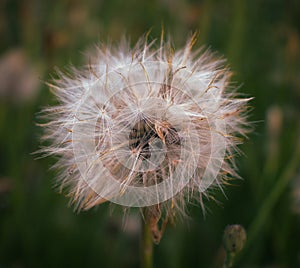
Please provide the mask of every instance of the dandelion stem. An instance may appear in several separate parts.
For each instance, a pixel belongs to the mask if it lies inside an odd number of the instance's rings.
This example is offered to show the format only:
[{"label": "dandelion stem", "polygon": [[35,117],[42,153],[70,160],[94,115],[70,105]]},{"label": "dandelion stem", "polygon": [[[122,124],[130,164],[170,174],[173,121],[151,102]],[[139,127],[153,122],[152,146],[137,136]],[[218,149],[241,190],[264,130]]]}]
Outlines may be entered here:
[{"label": "dandelion stem", "polygon": [[142,223],[142,238],[141,245],[142,263],[141,267],[144,268],[152,268],[152,261],[153,249],[153,245],[151,231],[149,223],[146,222],[146,220],[143,220]]},{"label": "dandelion stem", "polygon": [[223,266],[223,268],[231,268],[233,266],[233,262],[235,255],[234,253],[231,253],[227,251],[226,253],[226,257],[225,262]]}]

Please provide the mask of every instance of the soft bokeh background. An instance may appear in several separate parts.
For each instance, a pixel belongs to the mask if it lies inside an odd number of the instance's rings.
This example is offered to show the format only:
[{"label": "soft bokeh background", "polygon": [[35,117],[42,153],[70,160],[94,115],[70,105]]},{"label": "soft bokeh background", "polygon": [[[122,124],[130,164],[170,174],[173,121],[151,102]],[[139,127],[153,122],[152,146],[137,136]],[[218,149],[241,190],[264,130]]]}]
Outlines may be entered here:
[{"label": "soft bokeh background", "polygon": [[300,267],[300,191],[299,148],[300,84],[300,0],[227,0],[182,1],[160,0],[150,1],[126,0],[47,1],[37,0],[1,0],[0,5],[0,213],[0,267],[139,267],[139,221],[135,213],[128,215],[127,220],[122,220],[122,213],[118,210],[112,213],[107,204],[93,210],[76,214],[68,205],[68,199],[53,189],[55,173],[48,169],[55,159],[44,159],[36,161],[31,153],[37,150],[42,130],[35,125],[37,112],[44,106],[56,102],[43,81],[48,81],[55,68],[65,68],[71,65],[80,66],[84,59],[83,52],[94,44],[109,40],[116,42],[124,35],[130,36],[132,43],[152,27],[150,38],[160,37],[162,23],[174,40],[174,48],[180,48],[192,31],[199,30],[198,47],[205,44],[227,58],[241,92],[254,97],[251,121],[255,121],[255,131],[241,148],[245,155],[238,158],[238,166],[243,180],[234,181],[234,186],[226,188],[226,197],[221,193],[217,194],[218,203],[206,203],[208,210],[205,219],[199,206],[190,206],[189,211],[191,218],[168,228],[159,246],[154,246],[154,267],[220,267],[224,254],[222,247],[222,233],[226,224],[239,223],[247,229],[249,242],[238,260],[237,267]]}]

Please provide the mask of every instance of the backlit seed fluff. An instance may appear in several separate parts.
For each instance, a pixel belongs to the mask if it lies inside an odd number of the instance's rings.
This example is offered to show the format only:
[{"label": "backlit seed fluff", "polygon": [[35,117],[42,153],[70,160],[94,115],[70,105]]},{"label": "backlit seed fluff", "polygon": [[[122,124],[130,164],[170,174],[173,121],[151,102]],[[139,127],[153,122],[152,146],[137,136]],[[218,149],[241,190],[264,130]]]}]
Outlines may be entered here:
[{"label": "backlit seed fluff", "polygon": [[50,86],[58,101],[57,106],[44,109],[44,115],[47,121],[44,125],[46,130],[44,138],[50,145],[42,149],[43,155],[55,155],[58,160],[55,166],[60,172],[57,178],[57,184],[66,191],[78,209],[88,209],[106,201],[110,201],[126,207],[148,207],[150,214],[159,218],[162,212],[167,217],[172,217],[175,212],[184,213],[187,201],[197,200],[203,207],[202,197],[211,198],[215,188],[222,188],[228,179],[236,176],[234,161],[238,146],[247,132],[248,126],[246,121],[247,103],[250,99],[239,97],[229,81],[231,73],[224,64],[224,60],[215,59],[211,52],[202,50],[191,51],[196,38],[192,37],[183,49],[176,51],[172,49],[169,42],[161,41],[157,49],[155,42],[148,43],[145,39],[141,39],[132,50],[125,40],[119,47],[101,46],[90,57],[87,66],[78,70],[73,70],[70,75],[59,73],[60,78]]}]

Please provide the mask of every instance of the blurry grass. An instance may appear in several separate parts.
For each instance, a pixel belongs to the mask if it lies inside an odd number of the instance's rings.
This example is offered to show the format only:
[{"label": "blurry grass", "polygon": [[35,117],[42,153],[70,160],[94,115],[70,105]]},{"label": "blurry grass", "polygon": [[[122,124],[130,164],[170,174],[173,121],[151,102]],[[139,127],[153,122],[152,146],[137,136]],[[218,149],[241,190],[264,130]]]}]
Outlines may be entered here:
[{"label": "blurry grass", "polygon": [[[173,38],[175,47],[181,47],[190,31],[199,30],[198,46],[205,44],[226,57],[235,74],[234,79],[243,85],[239,91],[256,98],[252,101],[253,110],[251,121],[257,121],[254,133],[242,148],[245,155],[237,159],[243,181],[235,181],[235,186],[226,188],[227,200],[220,192],[217,197],[223,204],[206,203],[211,212],[204,219],[199,207],[189,207],[191,219],[167,230],[159,246],[155,247],[154,262],[156,267],[216,267],[222,263],[221,241],[223,229],[227,224],[240,223],[248,229],[260,214],[265,201],[290,163],[291,156],[295,154],[299,126],[300,80],[300,1],[259,0],[247,1],[174,1],[162,0],[152,1],[70,1],[27,1],[7,0],[0,3],[0,55],[12,48],[19,47],[23,49],[34,66],[41,80],[49,80],[55,66],[63,68],[71,63],[78,66],[83,62],[82,51],[98,42],[110,39],[115,43],[124,35],[130,36],[133,43],[152,27],[151,38],[159,37],[162,23]],[[41,130],[34,125],[35,115],[41,107],[53,102],[53,98],[42,82],[39,95],[34,99],[20,104],[4,98],[0,99],[0,182],[7,182],[5,190],[0,192],[0,266],[7,267],[139,267],[139,237],[135,234],[122,231],[120,213],[116,212],[111,217],[106,204],[95,210],[76,215],[68,206],[68,200],[53,190],[54,171],[47,171],[53,159],[35,161],[30,154],[38,148]],[[290,183],[299,173],[299,165],[296,161],[293,172],[287,176],[287,187],[276,197],[255,236],[249,238],[251,242],[239,260],[239,267],[295,267],[300,266],[300,247],[298,242],[300,238],[300,218],[291,211]],[[269,146],[272,133],[267,129],[267,113],[275,104],[282,112],[282,124],[277,141],[278,151],[277,160],[273,162]]]}]

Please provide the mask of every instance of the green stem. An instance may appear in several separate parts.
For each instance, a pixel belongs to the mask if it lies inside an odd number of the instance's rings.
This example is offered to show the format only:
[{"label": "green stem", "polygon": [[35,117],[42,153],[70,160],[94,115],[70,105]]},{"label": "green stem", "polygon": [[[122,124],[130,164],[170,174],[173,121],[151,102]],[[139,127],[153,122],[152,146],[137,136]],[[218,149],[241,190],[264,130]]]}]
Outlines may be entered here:
[{"label": "green stem", "polygon": [[235,254],[228,252],[226,252],[226,258],[224,263],[223,268],[231,268],[233,266],[233,262],[234,260]]},{"label": "green stem", "polygon": [[142,263],[142,268],[152,268],[152,261],[153,249],[153,245],[151,231],[149,224],[145,221],[142,221],[142,238],[141,245]]}]

